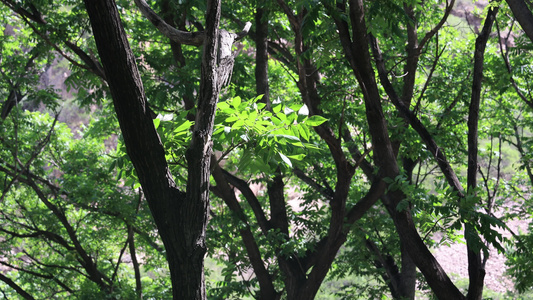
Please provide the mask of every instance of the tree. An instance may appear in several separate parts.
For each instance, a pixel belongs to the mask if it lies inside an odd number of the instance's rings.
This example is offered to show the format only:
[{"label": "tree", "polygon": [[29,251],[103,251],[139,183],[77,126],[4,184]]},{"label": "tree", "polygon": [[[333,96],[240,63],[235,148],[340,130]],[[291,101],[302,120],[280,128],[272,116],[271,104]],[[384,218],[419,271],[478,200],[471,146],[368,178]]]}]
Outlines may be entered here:
[{"label": "tree", "polygon": [[[100,101],[110,91],[124,144],[117,150],[111,170],[118,166],[133,188],[141,186],[165,250],[175,299],[198,299],[249,295],[261,299],[314,299],[331,269],[333,276],[342,276],[350,271],[375,278],[395,298],[415,298],[417,268],[438,299],[482,299],[489,246],[504,251],[502,235],[494,229],[506,225],[494,215],[506,192],[522,193],[518,183],[530,173],[528,132],[531,128],[527,74],[512,71],[527,54],[509,54],[510,45],[490,38],[496,16],[506,15],[508,7],[493,2],[485,9],[482,29],[469,36],[447,24],[455,4],[382,1],[372,2],[292,1],[229,3],[222,7],[220,1],[174,3],[134,1],[142,16],[129,4],[106,0],[84,1],[91,27],[81,5],[73,0],[71,10],[56,13],[49,3],[17,3],[7,0],[1,1],[22,19],[20,25],[43,41],[17,70],[21,80],[13,80],[6,86],[3,119],[16,113],[23,94],[30,95],[31,85],[23,80],[52,48],[73,65],[72,84],[86,103]],[[113,297],[117,280],[97,263],[97,251],[77,241],[69,218],[63,218],[62,205],[93,212],[124,225],[130,254],[136,256],[134,237],[150,235],[146,225],[140,229],[135,209],[120,207],[110,211],[93,208],[94,200],[78,203],[59,191],[74,190],[61,181],[47,186],[53,172],[38,173],[42,152],[29,149],[25,163],[16,162],[18,150],[14,148],[4,155],[14,162],[0,169],[10,183],[3,186],[7,200],[6,220],[12,220],[24,203],[18,201],[14,191],[35,194],[65,229],[42,229],[32,215],[23,215],[5,235],[20,238],[40,237],[76,251],[77,269],[84,273],[93,288]],[[438,243],[428,237],[437,231],[445,232],[445,239],[454,239],[462,231],[468,247],[469,285],[466,293],[456,286],[429,250]],[[224,281],[205,292],[203,261],[206,250],[209,256],[225,263]],[[512,145],[523,158],[524,171],[502,171],[502,150]],[[3,276],[1,280],[24,298],[35,297],[23,278]],[[32,265],[12,266],[30,275],[48,278],[53,275],[27,267],[40,264],[37,258]],[[55,122],[48,120],[49,138],[36,144],[55,146]],[[128,202],[142,211],[132,190],[123,186],[115,194],[131,195]],[[136,296],[141,296],[141,270],[134,268]],[[299,204],[289,201],[288,190],[299,186]],[[506,17],[499,24],[511,34],[519,34]],[[9,136],[17,136],[14,128],[28,116],[3,123],[13,128]],[[249,39],[234,43],[246,35],[250,19],[256,20]],[[63,276],[48,293],[68,287]],[[255,276],[237,281],[236,274],[243,274],[252,269]],[[264,191],[255,194],[250,183],[259,183]],[[94,33],[98,57],[92,39],[85,37],[85,31]],[[50,105],[58,102],[51,90],[47,95]],[[27,232],[16,226],[33,222]],[[21,146],[40,139],[31,135]],[[510,104],[517,95],[523,100],[519,105]],[[118,231],[109,231],[109,236],[121,236]],[[151,7],[165,11],[160,17]],[[64,165],[76,165],[74,157]],[[98,194],[98,204],[107,196]],[[210,205],[209,192],[216,196]],[[201,56],[195,47],[204,47]],[[104,246],[116,249],[115,242]],[[73,182],[84,181],[74,175]],[[205,16],[205,27],[199,20]]]},{"label": "tree", "polygon": [[[179,43],[203,44],[202,67],[200,87],[200,93],[191,141],[186,154],[188,168],[187,187],[185,193],[177,189],[165,159],[165,153],[146,104],[146,98],[133,56],[128,44],[125,32],[120,21],[120,17],[114,1],[85,1],[93,31],[112,96],[128,154],[134,166],[166,249],[173,286],[174,299],[205,299],[205,291],[203,261],[205,253],[205,234],[209,205],[209,173],[212,143],[211,141],[216,105],[221,87],[230,78],[234,58],[231,47],[238,35],[219,31],[220,9],[220,1],[209,1],[207,5],[205,32],[198,37],[192,34],[192,39],[179,37]],[[146,3],[140,1],[136,4],[142,9]],[[166,25],[164,21],[157,19],[158,25]],[[191,34],[177,31],[187,36]]]}]

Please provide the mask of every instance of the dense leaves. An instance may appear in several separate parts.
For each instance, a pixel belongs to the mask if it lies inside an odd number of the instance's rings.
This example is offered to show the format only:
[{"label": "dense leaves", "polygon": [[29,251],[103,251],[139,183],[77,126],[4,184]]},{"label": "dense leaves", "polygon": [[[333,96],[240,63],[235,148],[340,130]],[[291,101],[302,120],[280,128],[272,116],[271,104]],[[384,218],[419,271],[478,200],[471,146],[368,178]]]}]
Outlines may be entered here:
[{"label": "dense leaves", "polygon": [[[138,69],[144,95],[174,188],[190,196],[190,178],[201,172],[192,166],[191,146],[204,136],[205,147],[213,146],[210,167],[210,205],[207,229],[206,297],[210,299],[327,299],[414,298],[416,292],[443,299],[480,299],[491,294],[483,282],[494,254],[505,254],[509,273],[515,284],[509,292],[528,293],[533,287],[531,225],[516,228],[515,221],[530,222],[532,213],[533,157],[532,43],[506,3],[419,1],[246,1],[222,3],[221,29],[239,33],[246,21],[255,22],[248,36],[232,44],[234,61],[230,83],[218,92],[212,134],[203,131],[202,84],[202,49],[174,41],[140,13],[132,1],[117,1],[120,17]],[[120,131],[109,87],[115,82],[107,77],[99,59],[106,53],[98,53],[85,7],[81,1],[1,1],[0,98],[3,102],[0,138],[0,292],[5,298],[162,299],[173,297],[167,261],[174,261],[161,239],[161,224],[155,219],[152,199],[145,199],[146,175],[133,167],[131,146]],[[212,2],[161,0],[148,3],[168,24],[182,31],[207,34],[205,15]],[[435,248],[463,242],[468,249],[469,274],[461,274],[468,287],[452,282],[431,253]],[[497,15],[482,56],[483,69],[474,67],[485,22]],[[267,38],[267,56],[256,54],[262,33]],[[472,106],[477,97],[472,82],[482,76],[478,108]],[[182,199],[177,197],[171,206],[179,212]],[[185,218],[177,213],[170,222],[178,224]],[[469,186],[468,174],[475,174],[476,186]],[[473,138],[478,147],[470,147]]]}]

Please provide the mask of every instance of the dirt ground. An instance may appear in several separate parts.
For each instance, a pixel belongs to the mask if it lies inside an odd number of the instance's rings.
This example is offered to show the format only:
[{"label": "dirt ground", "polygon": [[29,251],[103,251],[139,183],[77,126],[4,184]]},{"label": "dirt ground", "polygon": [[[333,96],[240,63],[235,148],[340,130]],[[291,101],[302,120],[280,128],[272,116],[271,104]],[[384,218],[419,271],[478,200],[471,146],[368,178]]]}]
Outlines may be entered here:
[{"label": "dirt ground", "polygon": [[[452,279],[455,281],[468,278],[466,244],[455,243],[449,246],[441,246],[434,251],[434,254],[441,265]],[[506,260],[503,254],[499,254],[497,250],[491,247],[490,255],[486,265],[485,287],[495,292],[504,293],[507,291],[514,291],[514,285],[512,279],[505,275],[506,268],[505,261]],[[508,225],[514,232],[522,231],[526,233],[529,220],[518,220],[509,222]],[[502,231],[502,234],[507,237],[511,235],[509,232]]]}]

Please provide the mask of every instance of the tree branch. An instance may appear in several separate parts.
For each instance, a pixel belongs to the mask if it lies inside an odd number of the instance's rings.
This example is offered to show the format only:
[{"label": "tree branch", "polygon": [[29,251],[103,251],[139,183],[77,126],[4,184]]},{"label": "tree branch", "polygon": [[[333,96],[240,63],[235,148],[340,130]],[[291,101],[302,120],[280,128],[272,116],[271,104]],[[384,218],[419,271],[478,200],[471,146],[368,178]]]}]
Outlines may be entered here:
[{"label": "tree branch", "polygon": [[12,280],[0,272],[0,280],[2,281],[15,290],[17,293],[18,294],[25,299],[29,300],[33,300],[36,299],[32,296],[16,283]]},{"label": "tree branch", "polygon": [[277,299],[280,295],[275,289],[271,275],[265,267],[259,248],[254,237],[247,219],[237,199],[233,190],[228,183],[227,177],[216,161],[216,160],[213,156],[211,165],[213,169],[212,174],[214,179],[217,184],[215,188],[215,193],[225,202],[228,207],[245,225],[245,229],[239,229],[239,231],[247,252],[260,286],[260,291],[261,299]]},{"label": "tree branch", "polygon": [[524,0],[505,0],[511,9],[512,13],[517,20],[528,37],[533,43],[533,15],[530,9]]},{"label": "tree branch", "polygon": [[452,188],[458,193],[459,197],[464,197],[464,190],[460,182],[448,161],[446,157],[444,149],[440,148],[436,143],[429,132],[426,128],[411,110],[407,107],[404,104],[398,96],[386,74],[384,61],[376,38],[370,35],[370,42],[375,59],[380,80],[391,101],[402,115],[419,135],[426,145],[431,154],[433,155],[445,177]]},{"label": "tree branch", "polygon": [[332,189],[328,187],[325,187],[316,182],[313,178],[311,178],[305,174],[302,170],[298,168],[294,168],[293,173],[301,180],[307,184],[312,188],[318,192],[323,196],[329,200],[333,200],[333,195],[334,193]]},{"label": "tree branch", "polygon": [[441,19],[437,25],[428,32],[426,34],[422,39],[420,42],[418,47],[419,51],[423,51],[422,50],[425,45],[440,29],[445,23],[447,20],[454,6],[455,2],[455,0],[451,0],[451,2],[448,2],[448,0],[446,2],[446,7],[444,15]]},{"label": "tree branch", "polygon": [[256,219],[264,235],[266,236],[269,230],[272,228],[270,222],[268,221],[259,201],[249,186],[245,181],[222,169],[222,171],[227,181],[238,189],[246,199],[253,211]]},{"label": "tree branch", "polygon": [[497,22],[496,21],[497,32],[498,30],[499,41],[500,51],[508,72],[509,74],[509,79],[512,85],[520,99],[526,103],[532,110],[533,108],[533,100],[527,98],[522,91],[521,91],[513,77],[512,67],[510,63],[508,55],[508,51],[504,51],[502,41],[501,33]]},{"label": "tree branch", "polygon": [[158,15],[156,14],[144,0],[134,0],[135,3],[141,12],[161,33],[172,41],[187,45],[200,46],[204,43],[205,36],[203,32],[190,32],[179,30],[171,26],[167,23]]},{"label": "tree branch", "polygon": [[[478,162],[478,131],[479,113],[481,97],[481,91],[483,75],[484,53],[495,18],[498,11],[498,7],[491,7],[488,12],[485,20],[483,28],[476,40],[474,54],[474,65],[471,100],[469,105],[468,128],[468,158],[467,181],[467,191],[471,194],[475,194],[477,185],[477,175],[479,167]],[[469,285],[467,299],[477,300],[482,298],[483,284],[485,273],[484,266],[481,262],[481,249],[474,250],[471,239],[466,238],[468,260]],[[473,224],[465,223],[465,236],[478,235]]]}]

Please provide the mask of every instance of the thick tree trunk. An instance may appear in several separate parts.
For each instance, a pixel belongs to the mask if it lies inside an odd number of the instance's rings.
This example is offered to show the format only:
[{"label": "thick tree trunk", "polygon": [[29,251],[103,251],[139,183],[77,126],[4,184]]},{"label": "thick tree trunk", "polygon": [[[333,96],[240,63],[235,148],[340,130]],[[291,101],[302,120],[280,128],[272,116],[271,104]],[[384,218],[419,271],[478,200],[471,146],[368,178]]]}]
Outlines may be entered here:
[{"label": "thick tree trunk", "polygon": [[414,262],[411,258],[408,251],[406,242],[401,240],[401,271],[398,277],[398,289],[399,299],[415,299],[416,287],[416,266]]},{"label": "thick tree trunk", "polygon": [[189,193],[185,194],[177,189],[170,173],[165,157],[164,150],[149,113],[141,79],[115,4],[113,0],[86,0],[85,3],[91,22],[100,57],[103,64],[128,154],[135,168],[166,250],[171,276],[174,299],[205,299],[205,287],[203,271],[203,261],[205,253],[205,229],[207,220],[211,137],[215,110],[220,84],[217,79],[216,57],[218,46],[218,25],[220,14],[220,1],[208,1],[207,30],[205,34],[205,46],[202,67],[202,81],[196,122],[190,147],[187,153],[189,167],[188,188]]}]

